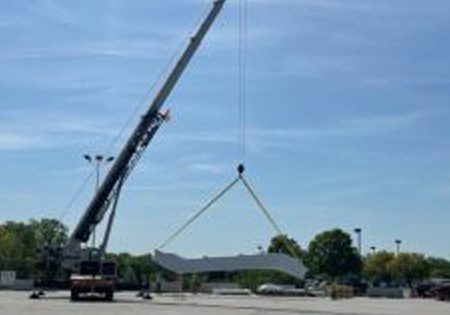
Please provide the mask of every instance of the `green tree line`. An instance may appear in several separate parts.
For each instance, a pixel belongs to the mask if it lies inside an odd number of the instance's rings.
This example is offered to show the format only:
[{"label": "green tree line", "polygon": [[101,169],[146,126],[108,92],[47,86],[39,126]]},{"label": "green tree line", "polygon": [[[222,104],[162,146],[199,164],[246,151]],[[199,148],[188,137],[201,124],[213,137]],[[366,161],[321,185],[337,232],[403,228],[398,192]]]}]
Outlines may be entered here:
[{"label": "green tree line", "polygon": [[34,265],[43,246],[57,245],[64,244],[67,239],[67,228],[57,220],[53,219],[43,219],[39,221],[33,219],[27,223],[15,222],[6,222],[0,225],[0,270],[15,270],[19,278],[28,278],[32,276],[34,271]]},{"label": "green tree line", "polygon": [[[266,250],[260,249],[271,253],[284,253],[299,259],[308,268],[308,277],[318,277],[325,280],[335,281],[352,277],[361,277],[377,284],[403,284],[411,286],[423,280],[431,277],[442,278],[450,278],[450,261],[442,258],[428,257],[422,254],[412,253],[402,253],[398,255],[385,251],[374,253],[361,257],[353,244],[351,236],[341,229],[335,229],[319,233],[304,250],[297,241],[285,235],[278,235],[273,237]],[[15,270],[20,278],[31,278],[35,270],[34,265],[43,246],[59,246],[65,244],[68,238],[68,228],[56,219],[43,219],[41,220],[32,220],[26,223],[16,222],[6,222],[0,225],[0,270]],[[139,255],[133,255],[129,253],[122,253],[118,254],[110,253],[109,257],[117,262],[119,280],[134,283],[142,283],[155,278],[155,274],[162,271],[152,263],[151,254]],[[204,276],[206,280],[216,281],[221,280],[237,281],[246,287],[253,288],[262,283],[299,284],[298,280],[278,272],[256,271],[247,271],[234,273],[217,273]],[[170,273],[165,272],[166,277],[171,277]]]}]

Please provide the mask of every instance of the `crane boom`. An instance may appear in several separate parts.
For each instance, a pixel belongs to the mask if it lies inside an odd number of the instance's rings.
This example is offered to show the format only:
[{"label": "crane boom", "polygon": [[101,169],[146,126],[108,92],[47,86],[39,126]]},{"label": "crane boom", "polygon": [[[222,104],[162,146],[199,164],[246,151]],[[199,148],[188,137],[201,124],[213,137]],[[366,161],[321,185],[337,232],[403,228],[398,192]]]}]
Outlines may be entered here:
[{"label": "crane boom", "polygon": [[83,243],[87,242],[95,226],[99,224],[113,201],[120,191],[121,186],[128,176],[138,161],[144,151],[164,121],[166,116],[160,112],[162,107],[176,85],[187,66],[199,47],[224,5],[227,0],[215,0],[213,7],[189,43],[170,74],[166,79],[159,92],[154,99],[146,113],[142,116],[141,120],[131,135],[123,148],[88,206],[81,219],[74,230],[67,246],[69,248],[77,248]]},{"label": "crane boom", "polygon": [[[105,253],[112,227],[121,190],[126,180],[138,162],[147,147],[159,129],[166,119],[168,114],[162,114],[161,109],[168,98],[226,2],[226,0],[214,0],[214,5],[185,49],[148,108],[122,149],[85,211],[66,244],[62,247],[58,245],[50,244],[43,246],[40,258],[37,262],[38,270],[46,271],[46,275],[55,274],[60,265],[70,276],[71,300],[77,300],[82,295],[103,295],[106,300],[112,300],[117,278],[117,264],[112,260],[108,260]],[[99,248],[81,246],[88,241],[94,229],[102,220],[111,207],[110,213],[103,241]],[[30,298],[37,298],[41,295],[33,292]]]}]

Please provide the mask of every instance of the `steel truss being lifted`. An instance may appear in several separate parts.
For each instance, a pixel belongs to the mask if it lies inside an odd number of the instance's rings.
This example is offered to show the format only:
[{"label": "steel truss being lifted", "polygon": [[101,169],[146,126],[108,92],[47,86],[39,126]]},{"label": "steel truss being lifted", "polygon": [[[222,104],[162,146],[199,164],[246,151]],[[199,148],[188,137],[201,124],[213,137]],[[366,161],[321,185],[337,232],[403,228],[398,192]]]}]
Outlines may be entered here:
[{"label": "steel truss being lifted", "polygon": [[173,254],[162,253],[162,249],[172,242],[200,217],[205,213],[218,201],[223,197],[235,186],[240,182],[242,183],[261,211],[270,223],[278,235],[285,235],[267,208],[258,196],[248,181],[244,176],[245,166],[241,163],[237,168],[238,176],[200,209],[162,243],[155,252],[155,258],[156,262],[168,269],[180,274],[187,273],[196,273],[216,271],[226,271],[248,269],[255,269],[278,270],[286,273],[298,278],[302,278],[306,271],[301,259],[287,238],[281,238],[292,257],[283,254],[249,255],[243,256],[201,259],[187,260]]}]

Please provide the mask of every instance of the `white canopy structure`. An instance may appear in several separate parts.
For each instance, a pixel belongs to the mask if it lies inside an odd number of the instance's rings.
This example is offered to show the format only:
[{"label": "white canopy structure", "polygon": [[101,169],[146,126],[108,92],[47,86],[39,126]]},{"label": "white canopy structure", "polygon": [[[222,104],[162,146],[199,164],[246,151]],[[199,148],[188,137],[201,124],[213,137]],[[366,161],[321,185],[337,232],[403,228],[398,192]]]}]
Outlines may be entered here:
[{"label": "white canopy structure", "polygon": [[213,272],[229,272],[245,270],[268,270],[279,271],[299,279],[303,279],[307,270],[300,261],[285,254],[271,253],[267,253],[255,255],[243,255],[228,257],[206,257],[198,259],[187,259],[171,253],[164,253],[160,251],[155,251],[154,261],[162,267],[180,275],[187,274]]}]

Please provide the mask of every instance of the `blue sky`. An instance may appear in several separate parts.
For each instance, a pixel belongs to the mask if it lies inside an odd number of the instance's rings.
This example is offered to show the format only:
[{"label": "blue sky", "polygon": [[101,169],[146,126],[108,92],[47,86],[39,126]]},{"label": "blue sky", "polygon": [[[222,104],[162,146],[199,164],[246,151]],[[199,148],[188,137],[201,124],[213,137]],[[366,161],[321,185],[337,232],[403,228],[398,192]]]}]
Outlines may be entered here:
[{"label": "blue sky", "polygon": [[[446,1],[392,0],[249,0],[247,133],[247,175],[284,230],[304,247],[315,234],[325,229],[339,227],[352,231],[354,227],[362,227],[365,252],[371,245],[392,251],[396,237],[404,241],[403,249],[450,257],[447,236],[450,231],[450,145],[449,134],[450,66],[449,55],[450,3]],[[93,177],[69,210],[66,205],[92,170],[82,158],[82,154],[104,152],[115,155],[138,117],[134,112],[142,113],[155,91],[151,89],[174,54],[178,54],[211,0],[125,1],[77,1],[25,0],[0,2],[0,221],[54,216],[73,226],[86,206],[93,191]],[[237,0],[230,0],[167,104],[173,115],[173,120],[162,128],[127,185],[123,195],[111,243],[112,251],[150,252],[219,189],[233,179],[238,161]],[[167,249],[188,256],[246,253],[255,252],[258,245],[265,245],[274,233],[242,188],[238,187]],[[122,130],[123,138],[118,142],[114,140]]]}]

